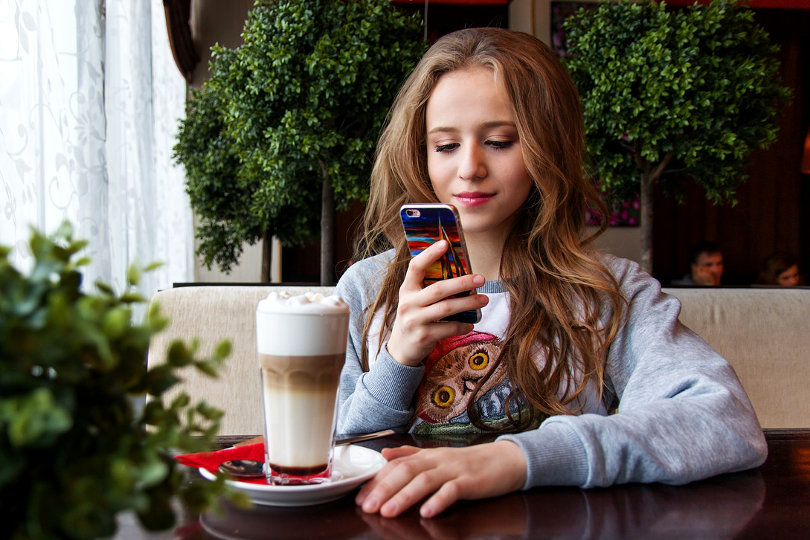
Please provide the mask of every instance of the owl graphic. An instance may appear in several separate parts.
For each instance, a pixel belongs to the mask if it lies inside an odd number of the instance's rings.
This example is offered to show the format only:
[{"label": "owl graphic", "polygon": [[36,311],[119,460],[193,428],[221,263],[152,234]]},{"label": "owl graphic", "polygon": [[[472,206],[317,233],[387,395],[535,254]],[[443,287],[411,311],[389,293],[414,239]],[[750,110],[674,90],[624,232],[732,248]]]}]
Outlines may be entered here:
[{"label": "owl graphic", "polygon": [[466,411],[475,389],[488,374],[493,371],[476,395],[483,408],[482,414],[490,419],[505,416],[503,408],[503,397],[491,393],[486,400],[481,400],[487,393],[500,385],[505,380],[505,369],[500,362],[496,361],[500,352],[500,340],[492,334],[475,331],[465,335],[446,338],[439,341],[427,359],[425,373],[417,395],[416,409],[418,418],[422,421],[415,429],[416,433],[442,431],[438,425],[454,423],[458,424],[461,416],[466,419],[461,421],[469,427]]}]

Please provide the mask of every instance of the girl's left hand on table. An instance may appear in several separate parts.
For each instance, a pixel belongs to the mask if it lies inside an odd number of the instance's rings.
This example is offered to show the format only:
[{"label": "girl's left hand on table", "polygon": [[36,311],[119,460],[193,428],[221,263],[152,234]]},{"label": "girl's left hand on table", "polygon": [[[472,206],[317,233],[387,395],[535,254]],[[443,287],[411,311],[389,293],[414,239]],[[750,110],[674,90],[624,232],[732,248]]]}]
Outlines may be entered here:
[{"label": "girl's left hand on table", "polygon": [[430,496],[420,507],[420,516],[430,518],[442,512],[459,499],[478,499],[500,495],[520,489],[525,482],[527,465],[522,449],[508,440],[465,447],[452,447],[420,449],[412,446],[384,449],[381,453],[390,462],[361,489],[356,498],[356,502],[364,512],[371,513],[379,512],[384,518],[397,516],[424,498]]}]

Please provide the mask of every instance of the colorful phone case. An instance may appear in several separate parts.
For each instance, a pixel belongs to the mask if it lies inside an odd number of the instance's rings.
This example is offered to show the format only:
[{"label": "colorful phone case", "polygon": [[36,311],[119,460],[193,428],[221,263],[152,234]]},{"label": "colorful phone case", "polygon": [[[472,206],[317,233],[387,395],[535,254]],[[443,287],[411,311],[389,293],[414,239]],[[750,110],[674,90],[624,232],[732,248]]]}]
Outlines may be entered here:
[{"label": "colorful phone case", "polygon": [[[450,246],[441,258],[428,268],[424,281],[426,286],[439,280],[452,278],[471,273],[457,211],[452,205],[438,204],[406,204],[401,207],[400,214],[411,256],[415,256],[434,243],[442,239],[447,240]],[[473,323],[480,319],[480,310],[460,312],[445,319]]]}]

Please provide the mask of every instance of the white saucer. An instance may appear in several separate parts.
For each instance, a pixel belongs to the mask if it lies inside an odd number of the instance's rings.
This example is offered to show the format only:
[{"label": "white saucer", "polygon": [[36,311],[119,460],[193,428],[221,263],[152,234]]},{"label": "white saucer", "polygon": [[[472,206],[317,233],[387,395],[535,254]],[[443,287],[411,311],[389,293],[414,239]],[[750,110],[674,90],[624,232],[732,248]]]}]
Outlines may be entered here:
[{"label": "white saucer", "polygon": [[[235,480],[226,480],[227,484],[245,493],[255,504],[273,506],[304,506],[320,504],[337,499],[371,478],[385,465],[386,461],[379,452],[360,446],[347,445],[336,447],[333,460],[333,474],[337,479],[327,483],[301,486],[282,486],[257,484]],[[203,468],[199,468],[200,474],[208,480],[214,480],[217,476]]]}]

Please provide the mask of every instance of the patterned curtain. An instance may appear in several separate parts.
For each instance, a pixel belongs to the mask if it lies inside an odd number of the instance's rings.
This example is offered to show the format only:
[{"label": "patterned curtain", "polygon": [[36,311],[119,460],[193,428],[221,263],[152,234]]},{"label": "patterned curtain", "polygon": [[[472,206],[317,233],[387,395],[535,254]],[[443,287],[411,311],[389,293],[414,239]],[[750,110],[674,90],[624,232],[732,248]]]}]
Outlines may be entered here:
[{"label": "patterned curtain", "polygon": [[179,118],[184,114],[185,82],[173,63],[161,0],[107,0],[68,2],[45,0],[10,0],[0,12],[0,244],[14,246],[14,263],[24,269],[31,259],[26,244],[31,226],[50,234],[64,219],[73,223],[79,237],[88,240],[91,265],[84,270],[86,287],[99,278],[121,291],[129,263],[164,262],[164,267],[144,276],[140,291],[148,297],[157,289],[193,279],[193,226],[182,169],[174,165],[170,156]]}]

